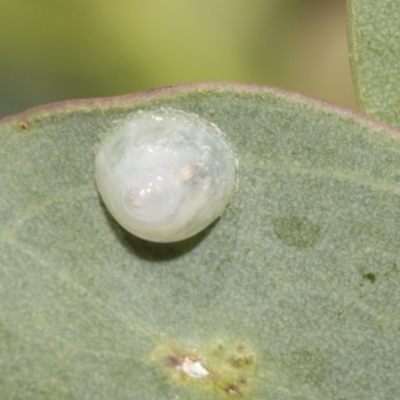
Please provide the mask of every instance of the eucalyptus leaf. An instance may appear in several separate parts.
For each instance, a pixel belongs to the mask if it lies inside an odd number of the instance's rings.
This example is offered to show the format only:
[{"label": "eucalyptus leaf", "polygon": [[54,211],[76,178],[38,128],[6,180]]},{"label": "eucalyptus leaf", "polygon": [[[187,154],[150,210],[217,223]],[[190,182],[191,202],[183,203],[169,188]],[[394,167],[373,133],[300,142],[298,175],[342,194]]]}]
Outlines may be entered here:
[{"label": "eucalyptus leaf", "polygon": [[[399,303],[400,261],[400,132],[356,114],[294,94],[261,87],[223,84],[195,84],[156,90],[125,97],[62,103],[36,109],[2,120],[0,129],[0,392],[5,399],[204,399],[392,399],[400,397],[400,312]],[[218,126],[229,140],[239,160],[239,189],[222,217],[200,234],[181,242],[166,244],[149,243],[130,235],[113,220],[99,197],[94,180],[94,155],[101,139],[138,109],[148,112],[162,108],[193,113]]]},{"label": "eucalyptus leaf", "polygon": [[377,119],[397,127],[400,127],[400,27],[400,9],[398,0],[348,0],[348,22],[349,26],[348,33],[350,52],[350,61],[355,89],[360,108],[367,114]]}]

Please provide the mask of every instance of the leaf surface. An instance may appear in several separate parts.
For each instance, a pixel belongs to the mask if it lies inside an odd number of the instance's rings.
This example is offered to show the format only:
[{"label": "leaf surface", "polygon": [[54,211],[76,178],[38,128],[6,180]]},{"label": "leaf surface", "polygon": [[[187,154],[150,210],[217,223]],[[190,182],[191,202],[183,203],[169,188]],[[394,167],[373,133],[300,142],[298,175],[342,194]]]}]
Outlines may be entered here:
[{"label": "leaf surface", "polygon": [[[400,344],[399,286],[400,280],[400,151],[399,132],[361,116],[293,94],[266,88],[224,84],[196,84],[152,91],[119,98],[63,103],[32,110],[3,120],[0,125],[0,390],[4,398],[27,399],[236,399],[330,399],[395,398],[399,396]],[[223,216],[203,232],[183,242],[159,245],[138,239],[124,231],[107,212],[98,195],[94,179],[94,156],[101,137],[112,132],[115,126],[138,110],[156,110],[162,107],[192,112],[217,125],[228,137],[239,160],[239,189]],[[198,361],[210,374],[197,379],[184,372]]]},{"label": "leaf surface", "polygon": [[400,128],[400,13],[399,3],[395,0],[384,0],[380,1],[368,0],[348,0],[348,35],[350,51],[350,61],[356,93],[360,109],[367,114],[379,120]]}]

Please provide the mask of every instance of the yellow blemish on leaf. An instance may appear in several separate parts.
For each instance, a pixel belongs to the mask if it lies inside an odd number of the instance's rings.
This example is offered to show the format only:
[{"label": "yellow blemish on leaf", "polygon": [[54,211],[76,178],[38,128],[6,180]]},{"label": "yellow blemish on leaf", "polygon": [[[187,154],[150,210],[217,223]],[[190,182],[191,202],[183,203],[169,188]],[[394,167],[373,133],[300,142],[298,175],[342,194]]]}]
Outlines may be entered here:
[{"label": "yellow blemish on leaf", "polygon": [[157,347],[150,358],[159,365],[174,385],[182,385],[194,387],[205,390],[211,390],[216,392],[223,398],[231,399],[234,398],[246,398],[250,394],[252,386],[256,380],[257,376],[257,363],[256,356],[244,343],[228,343],[220,341],[208,347],[195,348],[193,347],[180,345],[176,343],[165,343]]}]

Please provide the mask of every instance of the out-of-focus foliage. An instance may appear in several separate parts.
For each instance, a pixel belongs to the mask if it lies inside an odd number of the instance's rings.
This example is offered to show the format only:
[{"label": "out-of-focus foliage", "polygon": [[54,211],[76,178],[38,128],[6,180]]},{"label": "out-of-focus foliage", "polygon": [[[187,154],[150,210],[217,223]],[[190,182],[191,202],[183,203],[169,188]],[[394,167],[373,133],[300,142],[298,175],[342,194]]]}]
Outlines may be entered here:
[{"label": "out-of-focus foliage", "polygon": [[399,2],[391,0],[370,1],[362,0],[352,0],[348,2],[349,20],[349,42],[351,50],[350,58],[358,102],[362,111],[376,119],[387,123],[393,126],[400,127],[400,28],[400,21]]},{"label": "out-of-focus foliage", "polygon": [[109,96],[133,92],[144,89],[193,81],[234,81],[265,84],[295,90],[347,106],[355,107],[348,64],[345,30],[345,0],[228,0],[165,0],[1,0],[0,7],[0,116],[16,112],[33,105],[71,98]]}]

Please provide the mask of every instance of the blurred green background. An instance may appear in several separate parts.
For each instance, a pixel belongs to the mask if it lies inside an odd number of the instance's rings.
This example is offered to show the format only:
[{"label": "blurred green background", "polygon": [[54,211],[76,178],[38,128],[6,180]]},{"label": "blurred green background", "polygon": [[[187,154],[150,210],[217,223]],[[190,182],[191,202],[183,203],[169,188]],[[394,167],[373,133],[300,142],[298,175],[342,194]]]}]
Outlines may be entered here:
[{"label": "blurred green background", "polygon": [[234,81],[274,86],[296,91],[348,107],[356,108],[351,80],[347,54],[345,0],[0,0],[0,117],[37,105],[66,99],[113,96],[156,87],[196,81]]}]

